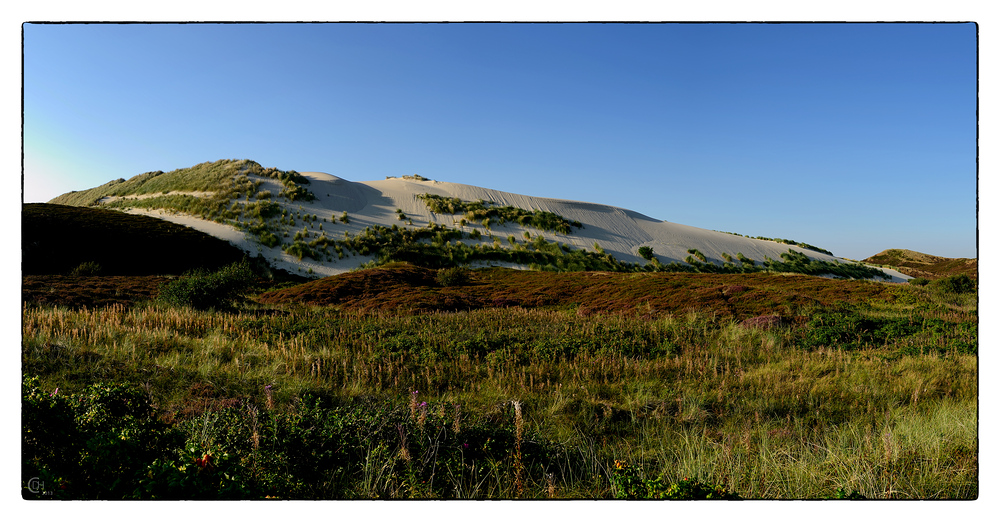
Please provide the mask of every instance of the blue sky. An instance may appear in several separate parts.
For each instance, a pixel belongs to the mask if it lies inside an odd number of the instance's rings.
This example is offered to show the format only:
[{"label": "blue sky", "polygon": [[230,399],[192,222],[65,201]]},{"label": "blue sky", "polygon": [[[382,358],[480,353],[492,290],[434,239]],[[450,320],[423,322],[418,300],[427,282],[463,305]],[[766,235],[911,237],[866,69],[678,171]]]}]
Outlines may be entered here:
[{"label": "blue sky", "polygon": [[605,203],[635,210],[652,217],[703,228],[804,241],[856,260],[889,248],[905,248],[948,257],[976,257],[977,26],[970,24],[342,24],[26,25],[24,35],[24,202],[46,201],[58,195],[153,170],[166,171],[224,158],[248,158],[276,168],[326,172],[359,182],[409,174],[532,195]]}]

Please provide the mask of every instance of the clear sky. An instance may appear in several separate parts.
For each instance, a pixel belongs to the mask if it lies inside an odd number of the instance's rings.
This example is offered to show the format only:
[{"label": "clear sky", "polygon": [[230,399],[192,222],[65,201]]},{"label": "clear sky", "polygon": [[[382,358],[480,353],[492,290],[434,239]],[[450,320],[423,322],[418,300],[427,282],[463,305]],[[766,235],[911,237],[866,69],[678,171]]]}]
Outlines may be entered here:
[{"label": "clear sky", "polygon": [[332,173],[355,182],[409,174],[531,195],[604,203],[635,210],[651,217],[702,228],[803,241],[858,260],[888,248],[905,248],[948,257],[977,257],[977,25],[967,24],[416,24],[27,24],[23,26],[24,202],[35,202],[149,171],[167,171],[225,158],[252,159],[267,167]]}]

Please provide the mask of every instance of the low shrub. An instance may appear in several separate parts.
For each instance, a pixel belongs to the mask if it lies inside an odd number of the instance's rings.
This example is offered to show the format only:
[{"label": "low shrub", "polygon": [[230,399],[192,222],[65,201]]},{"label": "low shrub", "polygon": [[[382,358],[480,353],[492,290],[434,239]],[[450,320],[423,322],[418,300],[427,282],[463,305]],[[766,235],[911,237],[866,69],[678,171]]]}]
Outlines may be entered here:
[{"label": "low shrub", "polygon": [[467,269],[458,267],[439,269],[435,277],[438,284],[444,287],[459,286],[468,282],[469,274]]},{"label": "low shrub", "polygon": [[186,306],[200,310],[230,308],[234,303],[243,297],[252,279],[253,275],[247,260],[227,266],[215,272],[197,271],[191,274],[163,284],[160,289],[158,299],[167,304],[177,306]]},{"label": "low shrub", "polygon": [[976,284],[974,280],[966,274],[961,274],[953,276],[947,277],[935,281],[930,285],[934,288],[942,292],[960,294],[972,293],[976,291]]},{"label": "low shrub", "polygon": [[119,499],[132,497],[137,483],[145,473],[149,463],[166,454],[169,447],[179,444],[178,436],[154,417],[155,411],[144,393],[126,384],[95,384],[74,395],[60,394],[58,388],[49,394],[40,390],[38,377],[27,377],[22,380],[22,483],[24,498],[77,499]]},{"label": "low shrub", "polygon": [[708,484],[685,477],[680,482],[670,483],[664,481],[662,477],[649,479],[640,477],[639,470],[625,462],[616,459],[610,478],[616,498],[621,499],[652,499],[675,500],[737,500],[742,499],[739,495],[728,491],[721,486]]},{"label": "low shrub", "polygon": [[100,274],[103,269],[99,263],[92,261],[86,261],[77,266],[71,271],[71,275],[76,276],[92,276]]}]

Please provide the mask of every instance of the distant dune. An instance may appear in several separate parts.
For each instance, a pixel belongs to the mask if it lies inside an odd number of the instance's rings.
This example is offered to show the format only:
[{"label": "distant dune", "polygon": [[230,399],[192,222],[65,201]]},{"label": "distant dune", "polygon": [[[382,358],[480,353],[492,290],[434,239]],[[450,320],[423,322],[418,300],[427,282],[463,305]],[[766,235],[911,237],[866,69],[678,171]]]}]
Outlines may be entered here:
[{"label": "distant dune", "polygon": [[[519,263],[485,252],[498,248],[561,252],[586,252],[593,260],[605,255],[624,265],[707,263],[718,266],[779,260],[791,250],[818,261],[846,263],[850,261],[803,246],[728,234],[660,220],[626,209],[594,203],[535,197],[463,184],[429,180],[416,175],[357,183],[327,173],[268,170],[249,160],[223,160],[169,173],[153,172],[58,197],[52,202],[118,209],[186,225],[225,240],[253,256],[259,254],[279,268],[311,277],[342,274],[379,258],[381,247],[406,235],[400,253],[418,243],[444,255],[454,255],[452,248],[458,243],[476,259],[470,266],[494,265],[527,268],[529,263]],[[455,198],[469,204],[481,201],[486,207],[506,212],[509,218],[470,219],[473,211],[433,212],[427,197]],[[538,223],[554,214],[563,226],[540,230]],[[905,281],[909,276],[891,269],[882,269],[894,281]],[[352,250],[344,241],[354,238],[366,240],[365,245]]]},{"label": "distant dune", "polygon": [[912,277],[921,277],[929,279],[934,279],[963,273],[978,279],[978,260],[966,258],[946,258],[903,249],[888,249],[864,260],[863,262],[875,265],[893,266],[897,271]]}]

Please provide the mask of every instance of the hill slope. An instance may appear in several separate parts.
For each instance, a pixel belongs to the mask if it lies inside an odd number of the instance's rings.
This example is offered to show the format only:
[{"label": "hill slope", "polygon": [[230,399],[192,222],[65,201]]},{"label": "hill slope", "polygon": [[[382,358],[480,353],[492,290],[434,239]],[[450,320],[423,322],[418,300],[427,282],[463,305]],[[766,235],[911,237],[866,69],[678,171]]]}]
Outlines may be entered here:
[{"label": "hill slope", "polygon": [[22,272],[26,275],[66,274],[86,262],[97,263],[101,275],[152,275],[179,274],[195,268],[213,269],[239,261],[245,256],[244,252],[224,241],[199,231],[162,220],[107,210],[39,203],[24,205],[22,209]]},{"label": "hill slope", "polygon": [[903,249],[888,249],[864,260],[865,263],[890,266],[902,273],[912,277],[921,277],[929,279],[935,279],[964,273],[974,278],[978,278],[978,260],[965,258],[946,258]]},{"label": "hill slope", "polygon": [[[285,171],[263,167],[249,160],[223,160],[167,173],[157,171],[55,198],[53,202],[97,206],[154,216],[190,226],[226,240],[252,255],[261,254],[275,266],[305,275],[325,276],[343,273],[362,266],[393,261],[408,261],[428,266],[489,265],[558,270],[656,270],[707,271],[757,269],[787,270],[767,263],[794,260],[797,266],[813,261],[812,274],[830,273],[847,260],[801,246],[723,233],[654,219],[630,210],[598,204],[528,196],[456,183],[434,181],[417,176],[356,183],[326,173]],[[909,278],[901,273],[883,270],[897,282]]]},{"label": "hill slope", "polygon": [[759,274],[703,274],[657,273],[629,274],[600,272],[548,273],[497,268],[468,271],[460,282],[442,284],[435,270],[403,264],[351,272],[261,294],[256,300],[266,304],[301,304],[367,312],[409,312],[458,311],[506,307],[574,309],[578,315],[605,314],[657,317],[663,314],[679,314],[695,311],[741,320],[768,315],[791,319],[810,308],[838,303],[895,299],[894,287],[862,281],[840,281],[796,275]]}]

